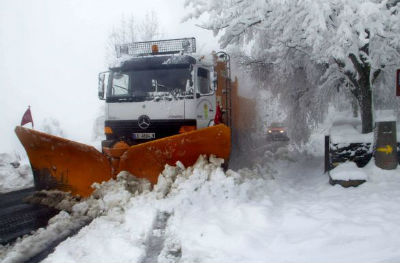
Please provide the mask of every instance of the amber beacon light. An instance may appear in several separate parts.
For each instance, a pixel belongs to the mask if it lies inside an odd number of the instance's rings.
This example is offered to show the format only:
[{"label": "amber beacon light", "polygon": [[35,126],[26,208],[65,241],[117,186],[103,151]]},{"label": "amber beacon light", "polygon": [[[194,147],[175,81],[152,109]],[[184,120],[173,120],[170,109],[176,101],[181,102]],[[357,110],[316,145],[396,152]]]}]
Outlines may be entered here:
[{"label": "amber beacon light", "polygon": [[154,54],[158,53],[158,45],[152,45],[151,47],[153,55]]}]

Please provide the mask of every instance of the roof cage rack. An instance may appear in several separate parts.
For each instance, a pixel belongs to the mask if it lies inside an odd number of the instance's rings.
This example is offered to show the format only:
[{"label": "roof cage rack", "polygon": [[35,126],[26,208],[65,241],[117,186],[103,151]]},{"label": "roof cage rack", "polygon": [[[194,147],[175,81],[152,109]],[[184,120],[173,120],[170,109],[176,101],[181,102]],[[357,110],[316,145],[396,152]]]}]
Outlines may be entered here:
[{"label": "roof cage rack", "polygon": [[185,53],[196,53],[196,41],[194,37],[190,38],[173,39],[165,40],[161,40],[141,42],[135,42],[126,44],[116,45],[117,57],[121,57],[123,53],[124,54],[135,56],[158,55],[170,54]]}]

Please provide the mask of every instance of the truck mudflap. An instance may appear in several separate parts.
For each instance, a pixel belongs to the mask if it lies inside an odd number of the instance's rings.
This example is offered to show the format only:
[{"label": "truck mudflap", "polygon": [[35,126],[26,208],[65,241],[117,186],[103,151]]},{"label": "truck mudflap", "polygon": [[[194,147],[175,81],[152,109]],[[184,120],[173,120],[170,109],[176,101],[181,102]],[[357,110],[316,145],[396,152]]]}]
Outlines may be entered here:
[{"label": "truck mudflap", "polygon": [[69,140],[27,128],[16,126],[15,131],[26,151],[30,161],[34,177],[34,181],[36,189],[57,189],[63,191],[69,191],[74,195],[79,195],[85,197],[90,195],[93,190],[90,186],[95,182],[108,181],[111,177],[111,167],[107,158],[101,153],[91,146]]},{"label": "truck mudflap", "polygon": [[56,189],[85,197],[89,196],[93,191],[92,184],[96,182],[108,181],[120,171],[127,171],[138,177],[147,179],[153,184],[157,183],[158,176],[163,171],[165,164],[174,165],[180,160],[185,166],[193,165],[201,154],[209,155],[213,154],[228,161],[231,148],[231,132],[227,126],[222,124],[184,133],[129,147],[121,156],[119,162],[111,162],[110,158],[97,151],[94,147],[37,131],[19,126],[15,127],[15,132],[23,145],[29,158],[33,172],[36,189]]}]

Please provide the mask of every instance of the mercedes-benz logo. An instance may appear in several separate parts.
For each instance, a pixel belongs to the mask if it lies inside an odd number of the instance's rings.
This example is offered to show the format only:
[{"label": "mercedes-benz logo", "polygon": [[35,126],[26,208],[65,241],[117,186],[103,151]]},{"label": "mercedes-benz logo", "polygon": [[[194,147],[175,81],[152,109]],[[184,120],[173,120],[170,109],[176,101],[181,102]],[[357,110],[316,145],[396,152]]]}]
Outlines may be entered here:
[{"label": "mercedes-benz logo", "polygon": [[147,129],[150,125],[150,118],[146,115],[142,115],[140,116],[139,116],[138,120],[138,124],[141,129]]}]

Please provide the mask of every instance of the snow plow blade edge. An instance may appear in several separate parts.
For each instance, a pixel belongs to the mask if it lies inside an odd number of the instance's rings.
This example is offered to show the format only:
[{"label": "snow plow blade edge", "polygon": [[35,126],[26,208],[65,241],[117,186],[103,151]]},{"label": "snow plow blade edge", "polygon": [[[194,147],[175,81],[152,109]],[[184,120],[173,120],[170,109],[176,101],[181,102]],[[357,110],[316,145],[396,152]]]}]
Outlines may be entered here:
[{"label": "snow plow blade edge", "polygon": [[193,165],[201,154],[210,155],[212,154],[228,162],[231,148],[231,134],[230,129],[225,125],[222,124],[189,132],[164,138],[149,142],[132,146],[122,155],[119,165],[119,171],[127,171],[139,178],[146,178],[153,184],[157,183],[158,176],[164,170],[165,164],[176,165],[176,161],[181,161],[185,167]]},{"label": "snow plow blade edge", "polygon": [[63,191],[69,191],[73,194],[85,197],[90,195],[93,190],[90,186],[95,182],[108,181],[111,177],[111,168],[108,159],[101,153],[91,146],[76,142],[34,130],[25,128],[20,126],[16,126],[15,131],[26,151],[30,161],[34,177],[35,187],[40,190],[45,189],[57,189]]},{"label": "snow plow blade edge", "polygon": [[88,197],[93,191],[91,185],[96,182],[107,181],[113,177],[112,171],[127,171],[140,178],[148,179],[152,184],[156,184],[159,174],[163,171],[165,164],[176,165],[176,161],[181,161],[186,167],[193,165],[201,154],[210,155],[212,154],[228,162],[231,148],[231,139],[230,128],[222,124],[194,131],[168,137],[132,146],[123,153],[117,167],[112,167],[109,158],[95,149],[94,147],[23,127],[18,126],[14,129],[26,151],[30,161],[34,177],[35,187],[39,189],[57,189],[63,191],[69,191],[73,194]]}]

